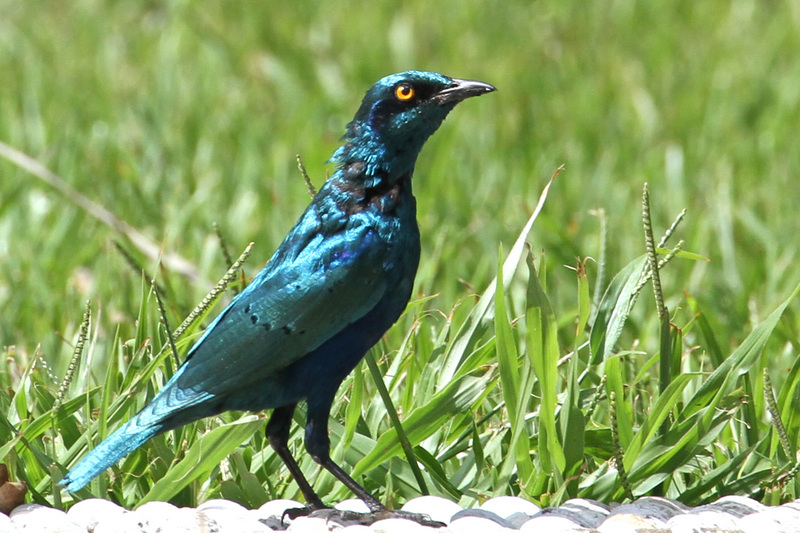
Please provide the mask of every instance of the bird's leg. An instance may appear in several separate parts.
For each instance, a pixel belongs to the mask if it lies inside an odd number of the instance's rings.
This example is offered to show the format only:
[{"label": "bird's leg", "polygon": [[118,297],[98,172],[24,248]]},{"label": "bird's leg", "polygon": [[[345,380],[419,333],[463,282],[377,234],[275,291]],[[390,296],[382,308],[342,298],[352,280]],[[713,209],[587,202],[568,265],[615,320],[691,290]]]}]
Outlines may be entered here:
[{"label": "bird's leg", "polygon": [[271,446],[284,463],[300,489],[310,510],[315,510],[327,508],[305,478],[298,464],[291,454],[288,445],[289,432],[293,414],[296,404],[292,404],[274,409],[266,428],[266,435]]},{"label": "bird's leg", "polygon": [[330,447],[330,441],[328,433],[328,422],[330,410],[335,390],[332,394],[318,395],[314,398],[309,398],[308,403],[307,422],[305,430],[305,446],[314,461],[327,470],[365,503],[371,512],[383,511],[387,509],[384,505],[340,468],[330,457],[329,453]]},{"label": "bird's leg", "polygon": [[388,509],[384,505],[365,489],[340,468],[327,454],[323,456],[319,456],[312,453],[312,458],[319,464],[327,470],[346,486],[360,499],[365,503],[371,512],[376,512],[385,511]]},{"label": "bird's leg", "polygon": [[394,518],[403,518],[415,521],[423,525],[434,527],[445,527],[443,523],[431,520],[427,515],[402,511],[394,511],[389,509],[345,472],[331,459],[329,454],[330,442],[328,434],[328,423],[329,413],[333,398],[332,394],[329,401],[309,401],[308,408],[305,442],[306,447],[313,460],[319,464],[346,486],[368,506],[369,514],[329,509],[312,513],[312,516],[318,516],[328,519],[340,519],[346,521],[355,521],[365,525],[369,525],[381,519]]}]

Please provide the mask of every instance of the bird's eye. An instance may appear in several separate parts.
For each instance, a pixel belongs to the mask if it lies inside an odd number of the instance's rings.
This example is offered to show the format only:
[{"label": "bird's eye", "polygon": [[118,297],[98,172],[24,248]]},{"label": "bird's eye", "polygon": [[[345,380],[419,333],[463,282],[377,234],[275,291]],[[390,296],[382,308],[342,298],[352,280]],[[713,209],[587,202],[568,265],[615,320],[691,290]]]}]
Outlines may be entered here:
[{"label": "bird's eye", "polygon": [[395,96],[398,100],[403,101],[408,101],[414,97],[415,93],[414,88],[410,85],[406,83],[400,83],[395,89]]}]

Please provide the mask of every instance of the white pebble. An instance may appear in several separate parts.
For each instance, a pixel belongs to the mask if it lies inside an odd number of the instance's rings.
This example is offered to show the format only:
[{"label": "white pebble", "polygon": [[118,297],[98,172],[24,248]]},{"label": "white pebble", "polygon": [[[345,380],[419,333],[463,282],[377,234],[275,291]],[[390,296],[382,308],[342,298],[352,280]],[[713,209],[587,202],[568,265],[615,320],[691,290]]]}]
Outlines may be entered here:
[{"label": "white pebble", "polygon": [[197,507],[197,511],[216,510],[221,510],[229,512],[236,512],[240,514],[246,513],[247,509],[239,503],[225,499],[212,499],[204,502]]},{"label": "white pebble", "polygon": [[[540,533],[584,533],[590,528],[600,533],[630,533],[660,529],[678,533],[698,533],[708,531],[738,531],[746,533],[800,533],[800,499],[777,507],[770,507],[750,498],[739,496],[726,496],[712,503],[691,509],[677,501],[658,497],[644,497],[634,502],[616,506],[611,512],[606,504],[579,498],[568,500],[558,507],[542,510],[535,504],[519,497],[505,496],[489,499],[478,508],[464,510],[460,505],[448,499],[435,496],[425,496],[411,499],[401,509],[406,512],[427,515],[432,519],[450,525],[441,529],[423,526],[409,519],[393,518],[378,521],[371,525],[344,525],[324,518],[300,516],[292,522],[287,518],[284,522],[292,533],[451,533]],[[77,502],[67,513],[37,504],[23,504],[12,511],[10,517],[0,514],[0,533],[201,533],[267,533],[284,529],[279,521],[287,509],[306,507],[302,503],[292,500],[277,500],[266,503],[256,510],[250,510],[231,500],[216,499],[203,502],[197,509],[177,507],[165,502],[148,502],[134,511],[128,511],[110,501],[94,498]],[[370,510],[360,499],[352,498],[336,504],[336,510],[366,513]]]},{"label": "white pebble", "polygon": [[722,511],[716,510],[692,510],[691,512],[674,516],[667,521],[667,526],[672,533],[697,533],[703,531],[728,530],[737,530],[741,529],[737,518]]},{"label": "white pebble", "polygon": [[190,533],[199,533],[208,531],[213,529],[214,522],[202,513],[193,508],[180,508],[164,522],[161,523],[160,528],[163,532],[177,533],[181,532]]},{"label": "white pebble", "polygon": [[[220,532],[234,531],[247,531],[254,530],[259,531],[264,531],[263,527],[267,527],[248,514],[248,510],[239,503],[224,499],[213,499],[202,503],[196,509],[202,516]],[[257,530],[254,528],[262,528]]]},{"label": "white pebble", "polygon": [[377,521],[370,526],[370,530],[374,533],[421,533],[429,530],[430,529],[410,520],[399,518],[390,518]]},{"label": "white pebble", "polygon": [[617,507],[612,510],[610,516],[618,514],[631,514],[651,519],[656,519],[659,526],[663,525],[672,517],[676,515],[684,513],[690,509],[683,504],[677,501],[661,497],[643,497],[631,503],[624,504]]},{"label": "white pebble", "polygon": [[539,533],[543,532],[554,533],[584,532],[586,529],[569,519],[562,516],[548,515],[537,515],[522,525],[519,531],[522,533]]},{"label": "white pebble", "polygon": [[136,508],[135,512],[150,517],[154,517],[167,516],[179,509],[178,507],[170,503],[162,501],[149,501]]},{"label": "white pebble", "polygon": [[599,526],[607,517],[608,513],[604,514],[598,511],[590,511],[580,507],[575,504],[570,504],[566,503],[562,506],[554,508],[548,508],[541,511],[537,516],[555,516],[567,519],[579,526],[583,528],[594,528]]},{"label": "white pebble", "polygon": [[262,518],[274,518],[281,519],[285,511],[289,509],[304,508],[305,505],[297,501],[289,499],[279,499],[275,500],[269,501],[259,507],[257,511]]},{"label": "white pebble", "polygon": [[19,516],[28,515],[37,510],[42,509],[52,509],[43,505],[32,503],[26,503],[16,507],[11,511],[9,516],[13,519],[15,516]]},{"label": "white pebble", "polygon": [[522,512],[517,512],[505,518],[511,525],[512,528],[516,529],[520,529],[523,524],[530,520],[532,516],[526,513]]},{"label": "white pebble", "polygon": [[640,530],[644,529],[663,528],[666,522],[654,517],[646,517],[635,514],[622,512],[613,514],[606,519],[597,529],[601,533],[639,533]]},{"label": "white pebble", "polygon": [[231,516],[233,517],[215,517],[212,519],[217,528],[213,530],[217,533],[269,533],[275,530],[260,521],[243,517]]},{"label": "white pebble", "polygon": [[521,512],[532,516],[538,513],[541,509],[538,505],[522,498],[514,496],[500,496],[488,500],[480,505],[480,509],[486,510],[494,513],[503,518],[507,518],[515,513]]},{"label": "white pebble", "polygon": [[10,517],[0,512],[0,533],[14,533],[14,527],[11,521]]},{"label": "white pebble", "polygon": [[559,508],[562,512],[569,513],[564,515],[569,517],[579,524],[585,527],[594,528],[598,527],[609,516],[611,512],[608,506],[594,500],[590,500],[581,498],[573,498],[563,503]]},{"label": "white pebble", "polygon": [[743,496],[729,495],[721,498],[714,502],[697,508],[720,510],[737,517],[741,517],[767,509],[767,506],[753,499]]},{"label": "white pebble", "polygon": [[91,498],[77,502],[67,512],[67,516],[74,522],[87,531],[93,531],[99,522],[114,522],[127,512],[124,508],[111,501],[98,498]]},{"label": "white pebble", "polygon": [[370,509],[363,500],[355,498],[351,498],[342,501],[333,506],[334,508],[341,511],[348,511],[360,513],[369,513]]},{"label": "white pebble", "polygon": [[610,515],[610,510],[609,506],[601,502],[592,499],[576,498],[571,498],[565,502],[562,506],[566,505],[575,508],[577,508],[606,516]]},{"label": "white pebble", "polygon": [[771,533],[800,533],[800,512],[790,508],[778,507],[768,508],[760,512],[747,515],[739,519],[740,528],[747,533],[761,533],[768,531]]},{"label": "white pebble", "polygon": [[93,533],[145,533],[147,524],[146,520],[140,515],[134,512],[129,512],[121,515],[117,518],[113,520],[104,520],[98,523],[94,528]]},{"label": "white pebble", "polygon": [[289,509],[302,509],[306,506],[294,500],[284,499],[280,499],[267,502],[257,509],[248,511],[248,515],[266,525],[274,530],[283,530],[292,522],[288,516],[284,518],[284,513]]},{"label": "white pebble", "polygon": [[800,510],[800,499],[797,499],[793,501],[782,505],[782,507],[788,507],[794,509]]},{"label": "white pebble", "polygon": [[517,529],[521,528],[523,524],[529,520],[533,517],[527,513],[515,513],[510,516],[507,516],[506,519],[513,529]]},{"label": "white pebble", "polygon": [[800,506],[795,505],[792,501],[792,503],[786,504],[776,507],[770,509],[771,512],[775,512],[782,516],[795,517],[796,523],[800,524]]},{"label": "white pebble", "polygon": [[342,529],[339,533],[373,533],[373,530],[368,526],[358,524],[354,525],[348,526]]},{"label": "white pebble", "polygon": [[402,506],[402,510],[414,513],[424,514],[428,516],[433,520],[449,524],[452,516],[463,509],[456,503],[443,497],[428,495],[411,499]]},{"label": "white pebble", "polygon": [[156,506],[146,509],[143,506],[134,513],[145,519],[145,531],[179,533],[198,533],[210,529],[210,520],[196,509],[190,508],[177,508],[173,506],[171,512],[165,507],[156,508]]},{"label": "white pebble", "polygon": [[244,507],[240,506],[238,508],[232,507],[229,509],[209,506],[202,510],[198,508],[198,512],[205,517],[208,524],[214,527],[212,529],[218,533],[267,533],[273,531],[271,527],[260,521],[257,515],[250,514]]},{"label": "white pebble", "polygon": [[458,512],[451,517],[451,525],[458,520],[466,518],[477,518],[491,521],[500,526],[506,528],[510,528],[512,527],[509,521],[493,512],[480,508],[478,509],[465,509]]},{"label": "white pebble", "polygon": [[86,530],[71,520],[63,511],[40,505],[32,504],[22,504],[11,511],[10,516],[10,520],[13,525],[15,531],[20,532],[51,533],[85,533]]},{"label": "white pebble", "polygon": [[327,533],[333,530],[339,531],[344,528],[332,522],[329,522],[321,518],[303,517],[299,517],[292,521],[286,531],[293,533]]},{"label": "white pebble", "polygon": [[477,532],[484,533],[499,533],[509,531],[513,529],[505,527],[490,519],[477,516],[465,516],[452,521],[447,528],[448,532],[459,533],[473,533]]}]

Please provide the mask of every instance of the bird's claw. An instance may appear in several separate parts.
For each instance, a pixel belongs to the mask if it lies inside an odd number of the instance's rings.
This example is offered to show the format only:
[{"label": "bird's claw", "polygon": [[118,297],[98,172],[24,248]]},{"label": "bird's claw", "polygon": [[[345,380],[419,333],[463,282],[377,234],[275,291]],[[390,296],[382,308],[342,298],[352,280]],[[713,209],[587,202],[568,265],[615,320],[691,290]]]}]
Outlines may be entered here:
[{"label": "bird's claw", "polygon": [[290,520],[294,520],[299,517],[313,516],[311,515],[316,512],[330,510],[330,508],[326,507],[311,507],[308,506],[304,507],[298,507],[285,509],[281,516],[281,524],[287,517]]}]

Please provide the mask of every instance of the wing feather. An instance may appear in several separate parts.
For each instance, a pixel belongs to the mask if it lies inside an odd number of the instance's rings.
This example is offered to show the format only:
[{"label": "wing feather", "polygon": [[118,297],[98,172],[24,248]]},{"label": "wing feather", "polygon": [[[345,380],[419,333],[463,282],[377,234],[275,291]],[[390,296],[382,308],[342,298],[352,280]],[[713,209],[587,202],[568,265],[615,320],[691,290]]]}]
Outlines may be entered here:
[{"label": "wing feather", "polygon": [[298,253],[276,255],[246,289],[240,293],[209,327],[190,353],[180,372],[176,385],[181,389],[200,393],[195,401],[201,401],[209,396],[223,395],[262,380],[299,359],[366,314],[380,301],[386,290],[382,261],[384,244],[374,229],[364,225],[358,225],[336,234],[311,238]]}]

